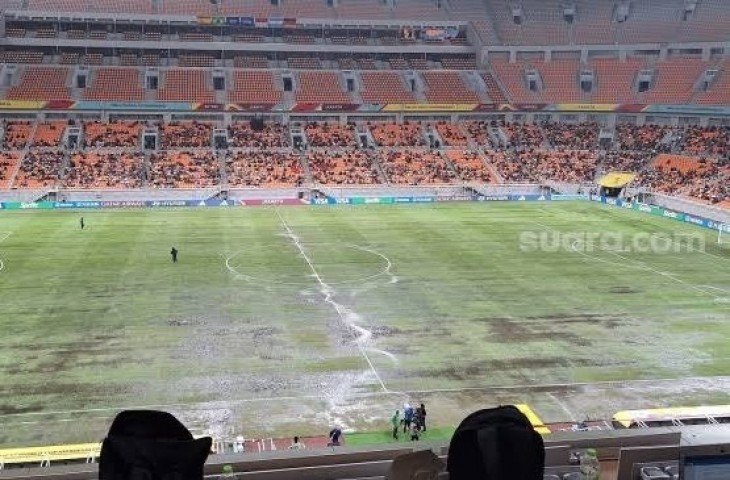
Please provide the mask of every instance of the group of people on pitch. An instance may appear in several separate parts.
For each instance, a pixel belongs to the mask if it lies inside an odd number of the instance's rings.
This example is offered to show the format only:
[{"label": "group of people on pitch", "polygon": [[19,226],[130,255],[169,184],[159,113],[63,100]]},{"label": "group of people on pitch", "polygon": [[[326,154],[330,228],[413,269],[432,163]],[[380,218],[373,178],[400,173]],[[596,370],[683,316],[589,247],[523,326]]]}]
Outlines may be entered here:
[{"label": "group of people on pitch", "polygon": [[411,441],[419,441],[421,433],[426,432],[426,418],[427,414],[425,406],[422,402],[419,407],[414,409],[410,404],[406,402],[403,407],[403,417],[401,418],[399,409],[394,414],[391,418],[392,432],[393,439],[398,440],[401,427],[404,435],[409,435]]}]

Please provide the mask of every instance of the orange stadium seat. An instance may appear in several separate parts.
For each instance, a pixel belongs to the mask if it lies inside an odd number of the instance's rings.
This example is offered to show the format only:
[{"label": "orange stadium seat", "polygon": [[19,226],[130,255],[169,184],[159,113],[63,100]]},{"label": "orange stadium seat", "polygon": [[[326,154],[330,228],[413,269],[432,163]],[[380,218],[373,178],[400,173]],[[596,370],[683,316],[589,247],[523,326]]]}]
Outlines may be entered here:
[{"label": "orange stadium seat", "polygon": [[181,67],[202,67],[206,68],[213,67],[215,63],[215,61],[213,57],[209,55],[195,54],[197,55],[180,55],[178,58],[178,65]]},{"label": "orange stadium seat", "polygon": [[183,121],[181,122],[173,122],[165,124],[161,127],[162,139],[162,144],[164,148],[195,148],[210,147],[212,139],[213,124],[204,122],[190,121]]},{"label": "orange stadium seat", "polygon": [[545,140],[542,132],[539,126],[534,124],[511,122],[507,122],[500,125],[506,136],[510,146],[531,148],[540,147]]},{"label": "orange stadium seat", "polygon": [[495,103],[508,103],[508,100],[506,96],[498,82],[492,74],[488,72],[483,72],[481,75],[485,83],[487,90],[487,94],[490,100]]},{"label": "orange stadium seat", "polygon": [[315,183],[326,185],[351,185],[379,183],[378,175],[368,154],[362,151],[345,151],[328,153],[320,152],[310,152],[307,157],[312,175]]},{"label": "orange stadium seat", "polygon": [[465,121],[460,123],[463,129],[476,144],[483,147],[489,145],[490,143],[488,131],[488,123],[484,121]]},{"label": "orange stadium seat", "polygon": [[299,73],[296,94],[296,100],[300,102],[312,102],[316,103],[320,102],[335,103],[352,103],[352,99],[349,94],[343,90],[338,73],[332,72],[320,72],[308,71]]},{"label": "orange stadium seat", "polygon": [[444,184],[457,182],[458,178],[455,172],[451,170],[446,162],[439,153],[426,150],[408,149],[410,150],[387,150],[379,152],[381,164],[389,182],[395,184],[415,185],[434,184]]},{"label": "orange stadium seat", "polygon": [[60,172],[64,156],[64,152],[52,151],[29,151],[22,160],[14,185],[20,188],[37,188],[48,187],[56,185],[60,176]]},{"label": "orange stadium seat", "polygon": [[395,72],[382,72],[368,71],[361,73],[362,85],[361,96],[364,102],[369,103],[415,103],[415,98],[412,92],[406,89],[405,81],[401,75]]},{"label": "orange stadium seat", "polygon": [[17,168],[19,160],[19,155],[16,153],[0,153],[0,189],[6,189],[10,188],[10,183],[12,179],[12,174]]},{"label": "orange stadium seat", "polygon": [[428,71],[422,73],[427,89],[425,93],[427,100],[431,103],[480,103],[479,96],[466,85],[458,72],[438,71]]},{"label": "orange stadium seat", "polygon": [[5,126],[5,130],[4,147],[11,150],[19,150],[25,148],[29,141],[33,131],[33,124],[28,121],[8,121]]},{"label": "orange stadium seat", "polygon": [[726,105],[730,104],[730,68],[727,68],[730,64],[726,63],[723,68],[719,71],[719,77],[715,79],[708,90],[707,90],[696,95],[695,101],[700,104],[713,105]]},{"label": "orange stadium seat", "polygon": [[485,163],[477,153],[471,152],[467,152],[456,150],[448,150],[446,154],[456,170],[457,173],[462,180],[470,182],[496,183],[496,179]]},{"label": "orange stadium seat", "polygon": [[197,152],[175,151],[152,154],[150,158],[150,186],[158,188],[197,188],[214,186],[220,183],[220,165],[217,157],[211,151]]},{"label": "orange stadium seat", "polygon": [[398,147],[413,146],[423,146],[426,144],[420,122],[404,122],[403,124],[374,122],[367,124],[375,142],[379,146]]},{"label": "orange stadium seat", "polygon": [[93,71],[91,83],[84,93],[84,98],[88,100],[107,101],[140,101],[144,100],[145,94],[141,84],[140,73],[137,69],[107,67],[109,68],[100,68]]},{"label": "orange stadium seat", "polygon": [[277,81],[274,73],[269,71],[235,71],[233,74],[233,81],[232,88],[228,90],[228,100],[235,103],[278,103],[281,101],[283,92],[277,88]]},{"label": "orange stadium seat", "polygon": [[495,58],[489,61],[497,77],[501,80],[508,95],[514,103],[538,103],[542,102],[542,98],[539,92],[530,91],[527,87],[527,79],[525,71],[526,66],[522,63],[510,63],[509,61]]},{"label": "orange stadium seat", "polygon": [[595,103],[631,103],[635,101],[635,93],[636,89],[635,85],[637,75],[643,64],[639,59],[633,58],[629,58],[622,62],[615,58],[599,58],[590,59],[590,65],[593,69],[595,77],[592,99]]},{"label": "orange stadium seat", "polygon": [[263,130],[256,130],[252,128],[250,122],[235,122],[229,126],[228,130],[229,144],[234,148],[281,148],[289,146],[288,131],[284,125],[276,123],[265,123]]},{"label": "orange stadium seat", "polygon": [[69,70],[65,68],[43,67],[25,67],[17,85],[9,88],[7,93],[6,98],[12,100],[70,100],[71,98],[69,89],[66,85],[69,74]]},{"label": "orange stadium seat", "polygon": [[226,176],[230,187],[276,187],[300,185],[304,178],[300,155],[292,152],[283,153],[279,152],[258,151],[254,152],[242,152],[230,153],[226,161]]},{"label": "orange stadium seat", "polygon": [[341,125],[337,123],[322,123],[310,122],[305,127],[305,131],[309,144],[314,147],[355,147],[356,143],[354,129],[353,125]]},{"label": "orange stadium seat", "polygon": [[61,143],[67,125],[67,121],[55,121],[53,122],[48,122],[40,123],[37,125],[33,139],[33,145],[37,147],[59,147]]},{"label": "orange stadium seat", "polygon": [[43,52],[35,51],[5,51],[0,54],[0,59],[4,63],[24,63],[35,64],[42,63],[44,56]]},{"label": "orange stadium seat", "polygon": [[201,103],[215,103],[216,96],[209,84],[211,80],[209,71],[203,70],[171,69],[164,74],[164,82],[158,93],[158,99],[164,101],[196,102]]},{"label": "orange stadium seat", "polygon": [[141,124],[135,121],[105,122],[86,122],[84,125],[84,145],[87,147],[108,148],[113,147],[134,148],[140,145],[140,136],[142,128]]},{"label": "orange stadium seat", "polygon": [[543,85],[542,96],[543,100],[552,103],[573,103],[587,100],[587,96],[581,92],[579,84],[579,75],[580,63],[578,59],[554,59],[548,63],[535,62],[533,65],[539,70],[541,76]]},{"label": "orange stadium seat", "polygon": [[640,99],[647,103],[688,103],[694,94],[694,86],[703,72],[711,65],[699,58],[687,57],[676,57],[656,64],[656,79],[651,89],[645,95],[640,95]]},{"label": "orange stadium seat", "polygon": [[208,0],[159,0],[158,10],[160,14],[171,15],[192,15],[209,16],[215,13],[214,8],[214,4]]},{"label": "orange stadium seat", "polygon": [[109,153],[86,152],[73,154],[70,159],[69,168],[63,180],[64,186],[68,188],[88,188],[99,189],[122,188],[138,188],[143,186],[144,172],[144,155],[140,153]]},{"label": "orange stadium seat", "polygon": [[595,152],[583,150],[544,150],[532,149],[528,151],[517,152],[513,151],[489,151],[485,152],[489,161],[506,182],[538,182],[549,180],[574,183],[594,180],[597,164],[597,156]]},{"label": "orange stadium seat", "polygon": [[435,123],[435,128],[445,143],[446,146],[455,146],[462,147],[468,145],[468,139],[462,130],[459,124],[454,124],[443,121]]}]

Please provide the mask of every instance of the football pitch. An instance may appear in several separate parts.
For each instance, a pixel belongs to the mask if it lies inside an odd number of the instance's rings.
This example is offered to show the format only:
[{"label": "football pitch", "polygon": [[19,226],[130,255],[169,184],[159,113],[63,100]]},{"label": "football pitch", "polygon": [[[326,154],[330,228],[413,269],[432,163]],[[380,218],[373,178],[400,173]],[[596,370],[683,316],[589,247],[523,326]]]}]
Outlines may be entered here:
[{"label": "football pitch", "polygon": [[[730,249],[717,244],[717,232],[639,213],[585,202],[410,205],[406,206],[322,207],[0,212],[0,446],[98,441],[119,409],[147,407],[171,410],[198,433],[273,437],[324,433],[334,423],[356,430],[386,430],[390,414],[405,401],[427,403],[431,424],[450,426],[474,409],[501,403],[528,403],[547,421],[609,417],[617,410],[672,405],[730,402]],[[661,251],[631,248],[636,237],[655,240]],[[179,249],[179,262],[171,262],[171,247]]]}]

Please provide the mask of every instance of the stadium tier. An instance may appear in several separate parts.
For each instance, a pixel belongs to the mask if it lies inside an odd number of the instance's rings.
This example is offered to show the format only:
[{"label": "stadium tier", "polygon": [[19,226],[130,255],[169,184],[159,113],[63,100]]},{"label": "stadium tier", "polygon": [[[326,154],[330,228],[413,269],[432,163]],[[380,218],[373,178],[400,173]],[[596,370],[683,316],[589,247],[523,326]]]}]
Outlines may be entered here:
[{"label": "stadium tier", "polygon": [[[49,58],[44,66],[27,65],[39,52],[5,51],[6,63],[15,66],[5,71],[9,86],[0,87],[0,94],[7,100],[49,101],[54,100],[89,100],[141,102],[145,100],[205,103],[271,103],[275,104],[312,103],[417,103],[450,104],[511,103],[686,104],[723,105],[727,100],[727,75],[724,60],[682,56],[665,59],[629,57],[623,60],[607,57],[592,58],[585,62],[575,59],[518,59],[514,62],[496,57],[483,65],[484,71],[473,67],[448,70],[448,57],[440,57],[420,65],[418,69],[386,70],[394,67],[396,60],[391,58],[369,64],[360,58],[322,61],[327,67],[313,66],[314,59],[289,58],[288,69],[272,69],[268,60],[236,56],[234,60],[218,59],[208,56],[182,56],[176,59],[178,67],[159,67],[151,73],[133,65],[139,62],[127,56],[109,59],[121,66],[68,66],[73,59],[57,60],[63,67],[51,65],[56,60]],[[149,55],[143,55],[141,61],[146,65],[160,65]],[[354,70],[321,70],[345,63]]]},{"label": "stadium tier", "polygon": [[[617,123],[607,138],[607,130],[594,122],[567,123],[547,122],[536,123],[467,121],[459,122],[410,120],[404,123],[369,121],[345,124],[312,121],[287,125],[275,122],[254,125],[253,121],[220,122],[201,119],[153,123],[141,121],[87,121],[80,124],[66,121],[6,121],[4,125],[4,188],[52,188],[108,189],[148,187],[155,188],[204,188],[219,185],[238,187],[371,184],[416,185],[464,183],[541,183],[547,181],[584,184],[593,182],[608,171],[636,172],[635,186],[725,206],[729,198],[730,174],[730,130],[722,127],[678,127]],[[159,150],[145,150],[143,136],[152,131],[159,140]],[[228,151],[214,149],[216,136],[224,136]],[[80,136],[71,147],[68,136],[71,130]],[[599,134],[605,142],[599,147]]]}]

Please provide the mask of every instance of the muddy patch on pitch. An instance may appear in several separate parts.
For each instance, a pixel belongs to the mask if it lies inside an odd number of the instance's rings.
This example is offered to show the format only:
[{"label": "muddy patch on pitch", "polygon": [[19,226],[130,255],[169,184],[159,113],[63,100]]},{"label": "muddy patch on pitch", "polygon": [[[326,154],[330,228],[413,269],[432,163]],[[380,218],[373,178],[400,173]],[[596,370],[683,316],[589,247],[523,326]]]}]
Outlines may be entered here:
[{"label": "muddy patch on pitch", "polygon": [[[520,357],[512,359],[491,359],[468,363],[462,366],[454,366],[431,370],[417,370],[405,372],[405,377],[425,377],[429,378],[438,377],[458,381],[465,381],[488,377],[496,372],[503,374],[507,373],[513,382],[523,382],[527,384],[533,384],[537,375],[533,372],[564,368],[595,367],[602,367],[611,366],[609,362],[587,357],[570,359],[563,357],[536,357]],[[624,365],[620,362],[615,362],[615,366]]]},{"label": "muddy patch on pitch", "polygon": [[536,321],[532,318],[528,321],[503,317],[476,319],[476,321],[488,323],[488,333],[485,340],[498,343],[519,343],[553,341],[562,341],[569,344],[583,347],[592,345],[591,341],[562,326],[557,326],[555,321]]},{"label": "muddy patch on pitch", "polygon": [[628,286],[617,286],[610,289],[609,288],[609,293],[615,294],[619,294],[623,295],[628,294],[632,294],[641,293],[641,290]]}]

